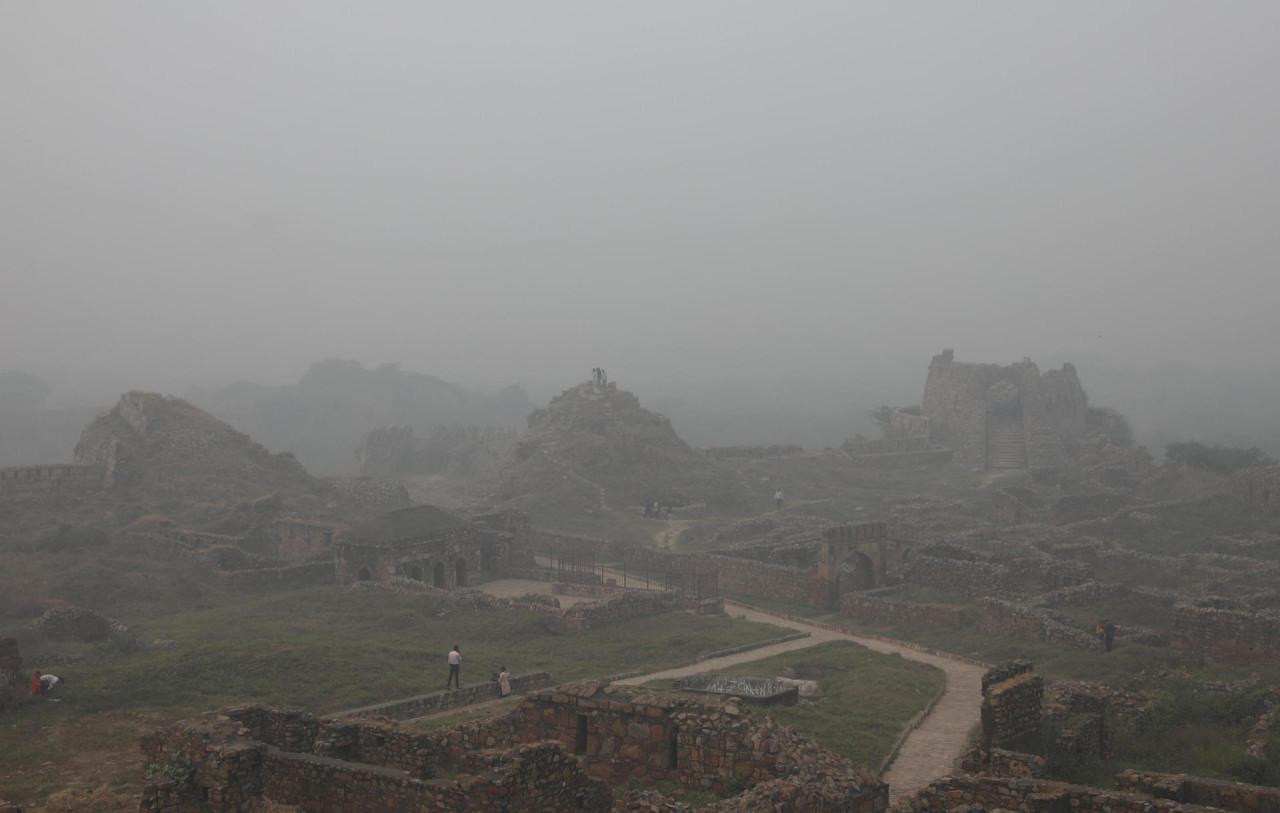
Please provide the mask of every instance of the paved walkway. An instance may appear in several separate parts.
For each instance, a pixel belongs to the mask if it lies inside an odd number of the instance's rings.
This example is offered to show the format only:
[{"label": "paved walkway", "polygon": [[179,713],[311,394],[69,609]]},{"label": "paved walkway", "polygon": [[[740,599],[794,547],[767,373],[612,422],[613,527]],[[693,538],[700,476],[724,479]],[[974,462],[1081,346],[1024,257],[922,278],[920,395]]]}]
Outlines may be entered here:
[{"label": "paved walkway", "polygon": [[[781,618],[726,601],[726,609],[731,615],[810,633],[810,637],[619,681],[620,685],[639,685],[653,680],[674,678],[717,670],[836,640],[849,640],[878,652],[900,655],[905,658],[937,667],[946,674],[945,692],[928,716],[907,737],[883,779],[888,783],[891,805],[913,795],[935,779],[950,772],[969,745],[969,733],[980,720],[982,668],[884,641],[836,631],[795,620]],[[550,592],[550,584],[543,582],[520,582],[519,592]],[[490,582],[499,590],[505,582]]]}]

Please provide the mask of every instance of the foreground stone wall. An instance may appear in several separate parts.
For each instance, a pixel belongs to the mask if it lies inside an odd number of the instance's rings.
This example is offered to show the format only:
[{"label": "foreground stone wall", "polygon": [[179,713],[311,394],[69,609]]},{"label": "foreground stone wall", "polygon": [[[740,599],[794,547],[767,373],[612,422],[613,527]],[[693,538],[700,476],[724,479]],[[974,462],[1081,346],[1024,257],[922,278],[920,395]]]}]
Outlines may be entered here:
[{"label": "foreground stone wall", "polygon": [[[887,788],[853,763],[833,755],[766,717],[760,719],[734,702],[584,683],[567,685],[528,696],[516,710],[504,716],[425,733],[404,731],[395,725],[316,719],[309,715],[255,707],[225,710],[196,721],[185,721],[142,738],[149,769],[186,761],[194,766],[193,784],[204,793],[210,813],[247,810],[264,799],[308,809],[507,811],[557,810],[605,813],[613,806],[608,782],[669,780],[722,793],[737,783],[752,785],[746,792],[706,808],[718,813],[769,810],[779,813],[880,813],[887,808]],[[146,790],[142,810],[157,810],[172,796],[156,785]],[[446,768],[456,779],[437,778]]]},{"label": "foreground stone wall", "polygon": [[1221,813],[1209,808],[1120,791],[1108,791],[1092,787],[1036,779],[987,776],[953,775],[936,780],[899,809],[905,813],[940,813],[944,811],[969,811],[1004,810],[1022,813],[1115,813],[1122,810],[1137,813]]},{"label": "foreground stone wall", "polygon": [[1118,790],[1151,795],[1157,798],[1185,804],[1198,805],[1243,813],[1274,813],[1280,809],[1280,788],[1223,781],[1188,775],[1156,773],[1131,770],[1116,775]]},{"label": "foreground stone wall", "polygon": [[1044,682],[1042,677],[1034,673],[1032,664],[1024,661],[1016,661],[991,670],[984,675],[982,682],[983,701],[981,706],[982,746],[986,749],[998,748],[1038,728],[1041,719]]},{"label": "foreground stone wall", "polygon": [[1236,610],[1181,605],[1175,608],[1171,647],[1181,653],[1201,656],[1213,661],[1239,666],[1268,666],[1280,663],[1280,613],[1273,611],[1253,613]]}]

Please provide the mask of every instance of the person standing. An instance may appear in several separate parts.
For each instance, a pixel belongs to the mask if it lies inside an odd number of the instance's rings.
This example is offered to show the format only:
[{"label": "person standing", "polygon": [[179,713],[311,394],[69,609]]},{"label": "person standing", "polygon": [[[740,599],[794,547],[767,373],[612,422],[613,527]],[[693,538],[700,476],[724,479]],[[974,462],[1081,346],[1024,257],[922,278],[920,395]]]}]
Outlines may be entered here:
[{"label": "person standing", "polygon": [[781,509],[783,502],[784,497],[783,492],[780,488],[775,492],[774,496],[776,507],[777,509]]},{"label": "person standing", "polygon": [[497,681],[501,697],[506,697],[511,694],[510,680],[510,676],[506,667],[502,665]]},{"label": "person standing", "polygon": [[455,644],[448,655],[449,673],[446,685],[446,691],[452,686],[455,689],[460,688],[460,665],[462,661],[459,645]]},{"label": "person standing", "polygon": [[30,693],[34,696],[38,696],[42,694],[42,673],[38,670],[36,670],[32,678],[30,686]]}]

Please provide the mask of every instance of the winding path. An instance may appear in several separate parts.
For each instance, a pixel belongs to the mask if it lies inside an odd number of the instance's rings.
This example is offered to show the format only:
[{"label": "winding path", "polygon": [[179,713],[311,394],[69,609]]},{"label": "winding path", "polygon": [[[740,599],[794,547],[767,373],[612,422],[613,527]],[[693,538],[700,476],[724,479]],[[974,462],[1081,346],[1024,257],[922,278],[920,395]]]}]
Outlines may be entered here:
[{"label": "winding path", "polygon": [[[717,670],[836,640],[848,640],[877,652],[895,654],[942,669],[946,678],[944,693],[916,728],[908,732],[883,779],[888,783],[891,804],[912,796],[933,780],[952,771],[958,759],[968,749],[970,732],[980,721],[982,667],[946,657],[928,653],[895,643],[834,630],[796,619],[780,617],[726,600],[726,609],[733,615],[759,622],[810,633],[810,637],[617,681],[621,685],[638,685],[659,679],[668,679]],[[528,587],[549,593],[550,583],[530,583]],[[529,592],[523,583],[520,591]]]}]

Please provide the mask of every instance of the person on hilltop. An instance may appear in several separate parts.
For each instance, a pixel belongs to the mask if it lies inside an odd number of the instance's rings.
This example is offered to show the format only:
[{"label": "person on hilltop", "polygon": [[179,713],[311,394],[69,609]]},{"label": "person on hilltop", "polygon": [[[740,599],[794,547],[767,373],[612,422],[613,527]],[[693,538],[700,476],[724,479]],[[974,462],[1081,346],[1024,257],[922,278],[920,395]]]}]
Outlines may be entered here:
[{"label": "person on hilltop", "polygon": [[448,655],[449,673],[446,685],[446,691],[451,688],[460,689],[460,665],[462,661],[459,645],[455,643]]},{"label": "person on hilltop", "polygon": [[506,697],[511,694],[510,675],[505,665],[500,667],[500,672],[497,678],[497,681],[501,697]]}]

